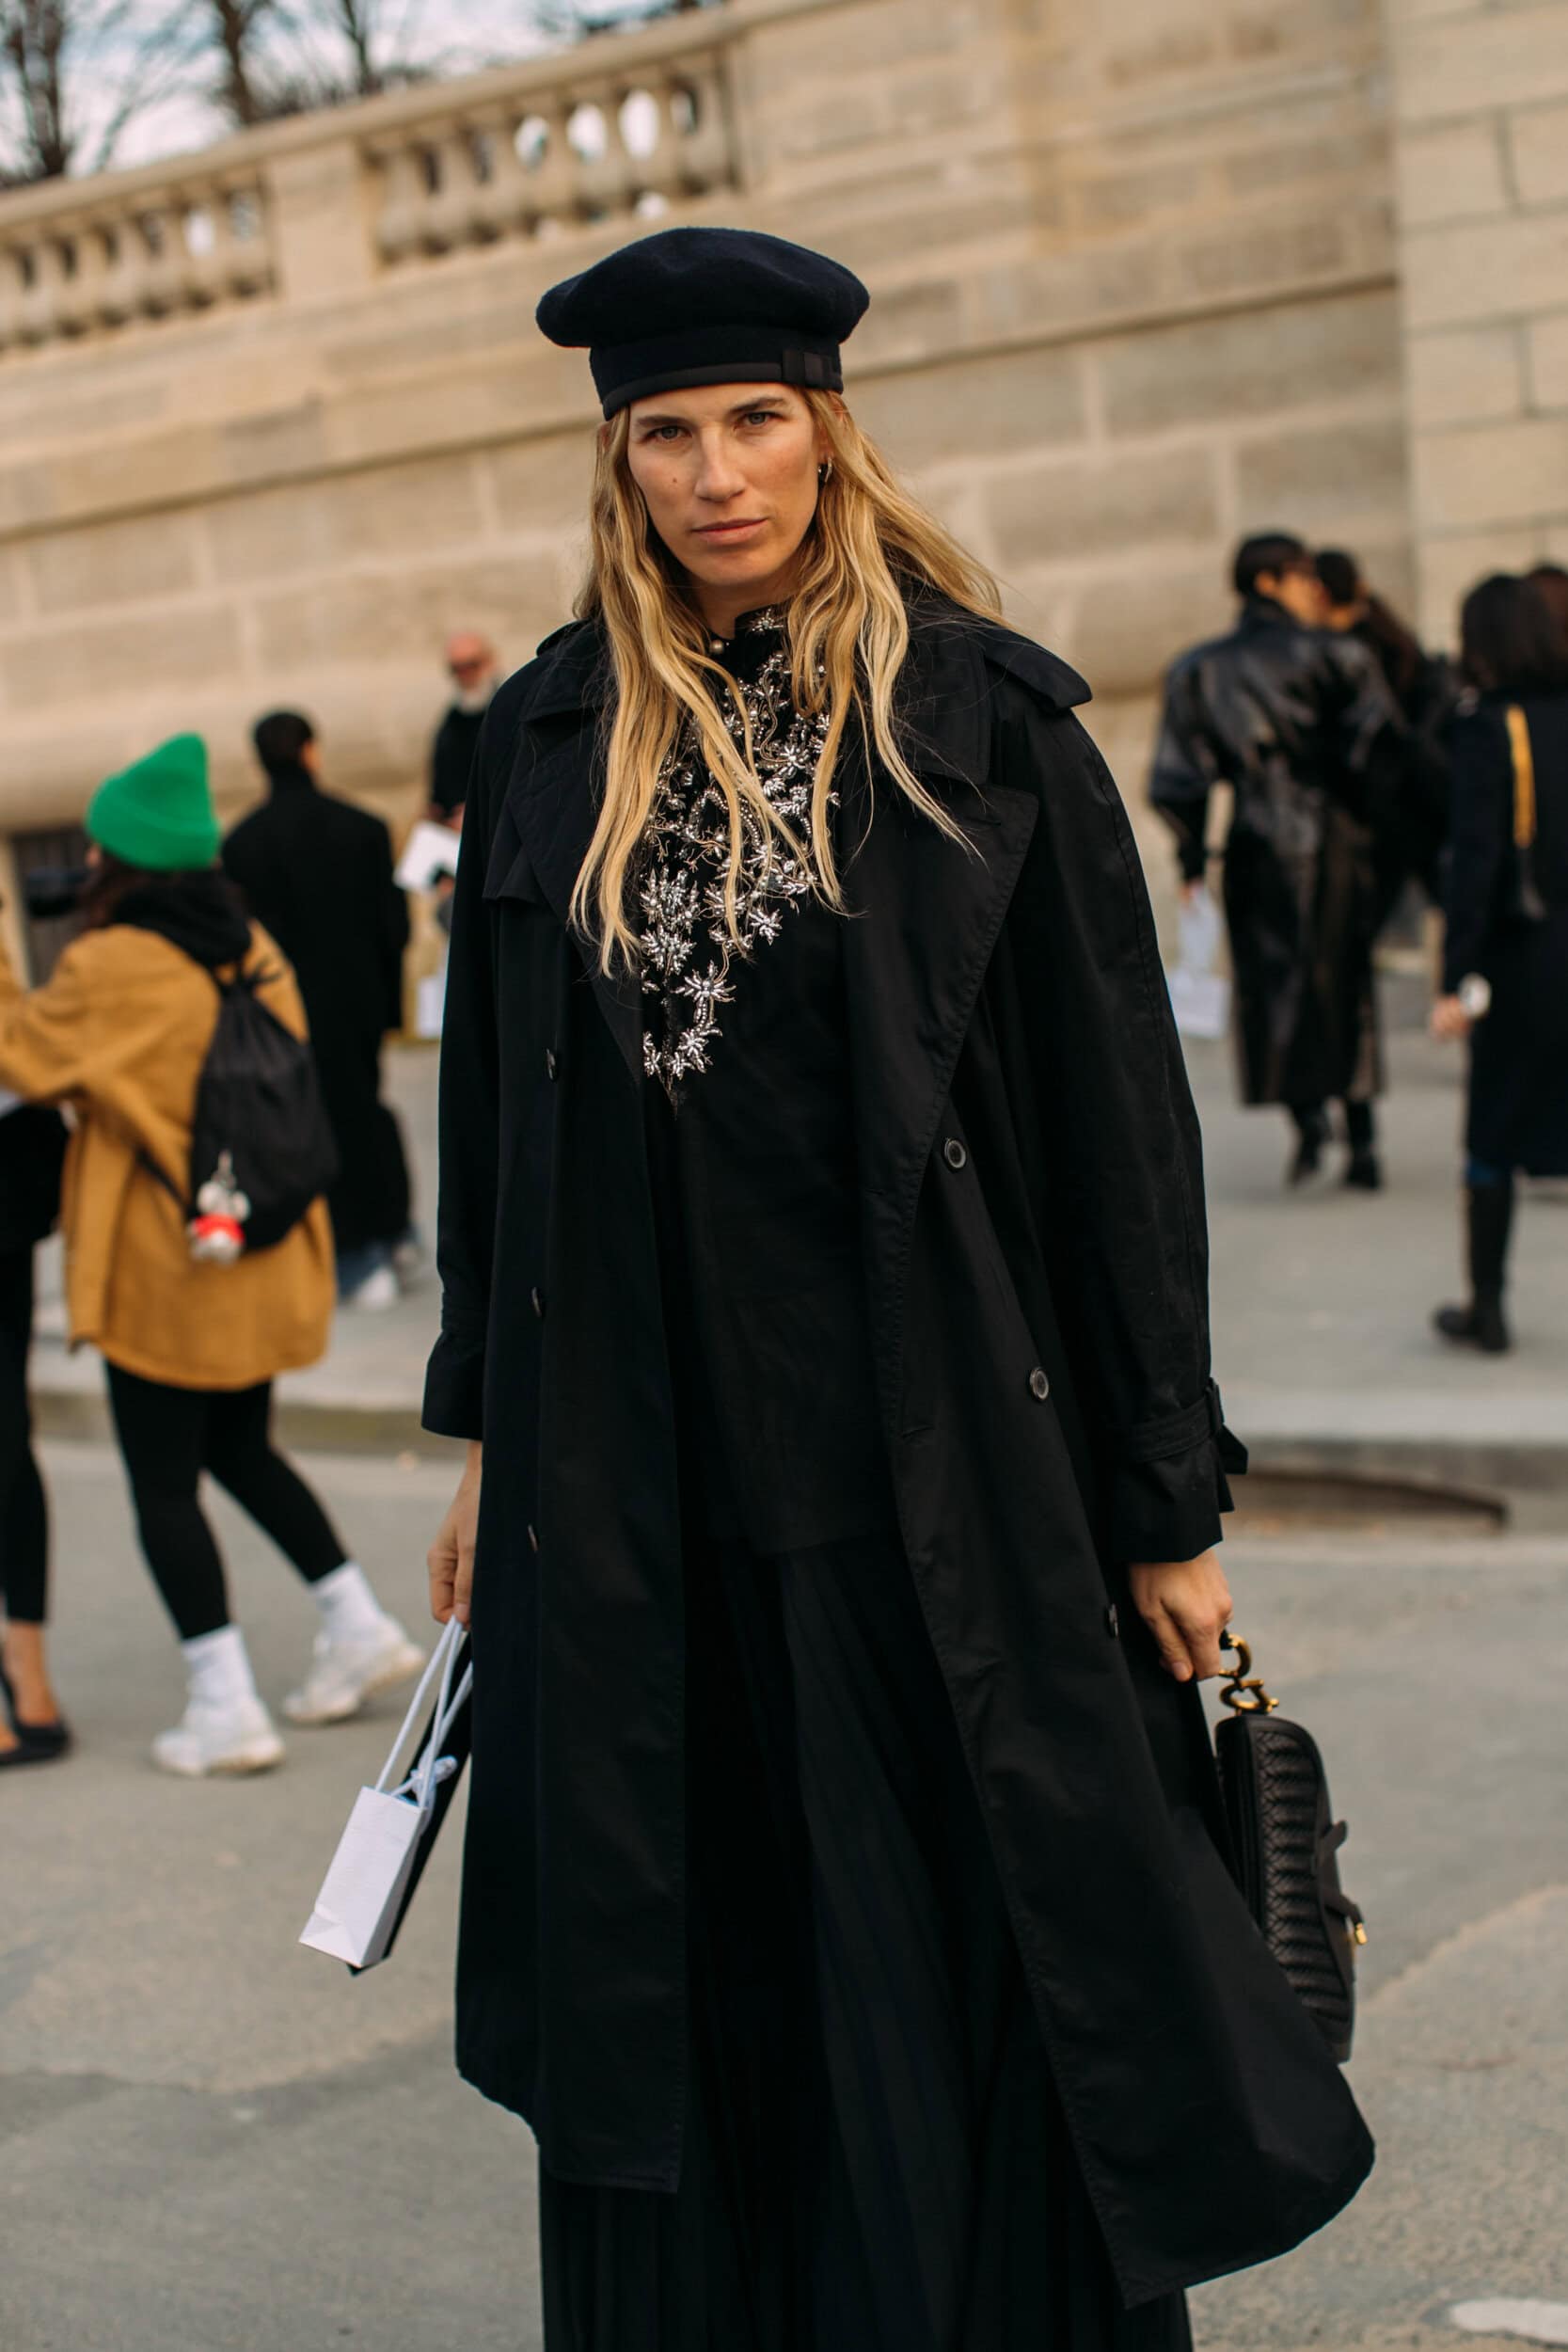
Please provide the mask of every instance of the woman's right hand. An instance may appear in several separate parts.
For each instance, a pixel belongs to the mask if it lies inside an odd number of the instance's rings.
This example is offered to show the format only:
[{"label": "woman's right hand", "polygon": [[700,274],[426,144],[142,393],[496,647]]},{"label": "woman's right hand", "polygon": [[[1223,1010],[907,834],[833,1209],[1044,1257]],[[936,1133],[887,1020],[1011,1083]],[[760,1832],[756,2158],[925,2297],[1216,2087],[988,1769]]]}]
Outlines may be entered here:
[{"label": "woman's right hand", "polygon": [[454,1616],[465,1627],[469,1627],[474,1558],[483,1452],[480,1441],[469,1441],[465,1469],[455,1495],[427,1557],[433,1617],[443,1625]]}]

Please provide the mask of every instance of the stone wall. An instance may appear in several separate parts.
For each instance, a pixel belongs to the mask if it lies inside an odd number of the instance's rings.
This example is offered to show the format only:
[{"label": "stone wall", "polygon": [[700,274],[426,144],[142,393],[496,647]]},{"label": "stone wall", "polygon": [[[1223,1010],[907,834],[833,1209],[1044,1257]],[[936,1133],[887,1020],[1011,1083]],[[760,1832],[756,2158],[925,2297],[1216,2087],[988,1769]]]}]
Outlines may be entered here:
[{"label": "stone wall", "polygon": [[[229,805],[251,790],[243,730],[261,707],[298,702],[320,721],[334,779],[401,816],[416,803],[424,742],[442,697],[438,644],[452,625],[483,627],[516,661],[564,614],[577,574],[593,412],[584,365],[541,343],[531,315],[542,287],[658,217],[746,221],[832,248],[869,279],[875,306],[850,348],[850,401],[947,519],[1004,576],[1012,612],[1085,668],[1103,700],[1094,719],[1129,787],[1140,786],[1152,688],[1172,649],[1226,618],[1226,551],[1241,531],[1279,522],[1354,545],[1396,599],[1409,593],[1405,453],[1381,30],[1373,0],[1158,0],[1128,13],[1072,0],[736,0],[732,8],[512,71],[245,136],[198,160],[92,183],[106,230],[92,228],[81,190],[0,198],[0,250],[36,255],[0,300],[0,687],[6,734],[0,826],[59,823],[103,771],[174,727],[202,727]],[[614,125],[628,90],[663,124],[652,164],[629,156]],[[563,131],[586,93],[612,127],[598,161],[572,162]],[[70,270],[49,212],[70,201]],[[128,275],[125,223],[149,248]]]},{"label": "stone wall", "polygon": [[1401,218],[1400,257],[1408,353],[1413,504],[1423,625],[1433,639],[1452,641],[1457,599],[1482,573],[1548,559],[1568,563],[1568,4],[1481,7],[1465,0],[1391,0],[1391,30]]}]

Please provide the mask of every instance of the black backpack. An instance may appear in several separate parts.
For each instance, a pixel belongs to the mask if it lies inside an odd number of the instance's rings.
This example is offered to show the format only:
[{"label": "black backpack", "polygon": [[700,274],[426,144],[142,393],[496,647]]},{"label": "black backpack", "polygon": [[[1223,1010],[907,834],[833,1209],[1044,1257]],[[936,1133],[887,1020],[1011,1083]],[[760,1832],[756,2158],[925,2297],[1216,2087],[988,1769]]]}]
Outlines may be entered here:
[{"label": "black backpack", "polygon": [[209,973],[221,996],[218,1017],[197,1087],[188,1186],[183,1194],[162,1168],[147,1162],[186,1213],[193,1257],[220,1263],[275,1247],[336,1179],[339,1163],[309,1043],[294,1035],[259,1000],[258,988],[276,974],[260,966],[225,977]]}]

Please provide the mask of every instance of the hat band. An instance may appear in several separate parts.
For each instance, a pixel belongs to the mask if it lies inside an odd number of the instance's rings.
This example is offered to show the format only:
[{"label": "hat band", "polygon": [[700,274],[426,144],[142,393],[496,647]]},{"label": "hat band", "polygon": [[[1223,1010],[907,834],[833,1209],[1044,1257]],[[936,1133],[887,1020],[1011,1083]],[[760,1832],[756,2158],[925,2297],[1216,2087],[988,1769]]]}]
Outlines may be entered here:
[{"label": "hat band", "polygon": [[729,382],[780,382],[806,389],[841,390],[844,385],[839,344],[801,336],[797,329],[742,326],[689,331],[592,351],[591,364],[607,420],[632,402],[667,390]]}]

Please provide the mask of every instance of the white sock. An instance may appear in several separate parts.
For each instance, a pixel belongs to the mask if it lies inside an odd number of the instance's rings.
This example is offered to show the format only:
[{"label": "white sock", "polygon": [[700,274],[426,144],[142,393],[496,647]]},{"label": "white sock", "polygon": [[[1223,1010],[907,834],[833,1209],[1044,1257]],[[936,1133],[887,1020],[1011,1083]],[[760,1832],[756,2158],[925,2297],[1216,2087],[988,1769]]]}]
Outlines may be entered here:
[{"label": "white sock", "polygon": [[228,1707],[245,1700],[259,1699],[243,1631],[232,1624],[201,1637],[181,1643],[187,1672],[190,1697],[205,1704]]},{"label": "white sock", "polygon": [[336,1640],[353,1643],[377,1638],[384,1630],[388,1618],[360,1565],[349,1561],[313,1583],[310,1589],[321,1611],[325,1631]]}]

